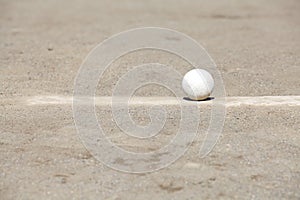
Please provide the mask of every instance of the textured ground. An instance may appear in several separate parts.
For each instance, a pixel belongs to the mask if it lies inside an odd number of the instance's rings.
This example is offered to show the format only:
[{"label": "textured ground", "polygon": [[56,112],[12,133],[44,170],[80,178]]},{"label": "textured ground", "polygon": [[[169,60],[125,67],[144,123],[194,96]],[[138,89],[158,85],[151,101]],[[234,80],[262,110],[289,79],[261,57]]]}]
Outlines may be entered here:
[{"label": "textured ground", "polygon": [[[103,40],[121,31],[142,26],[154,26],[170,28],[186,33],[204,46],[216,62],[222,74],[228,96],[300,95],[300,11],[300,1],[293,0],[240,1],[236,0],[208,1],[160,1],[156,0],[142,1],[125,0],[121,1],[86,1],[82,0],[64,1],[35,1],[31,0],[17,1],[0,0],[0,174],[0,199],[276,199],[300,199],[300,193],[300,106],[250,106],[228,107],[223,135],[211,154],[202,160],[197,155],[200,145],[195,142],[182,158],[169,167],[153,173],[136,175],[119,172],[106,167],[93,158],[83,146],[75,130],[71,104],[52,104],[30,105],[21,99],[33,96],[72,96],[75,75],[80,65],[90,50]],[[109,95],[112,87],[120,74],[134,64],[152,61],[164,61],[179,68],[184,73],[191,67],[170,55],[168,60],[161,53],[148,51],[142,57],[137,53],[114,63],[107,79],[99,87],[98,94]],[[166,137],[159,141],[163,144],[176,129],[177,117],[170,117],[171,123],[165,130]],[[144,88],[139,95],[162,95],[163,88]],[[128,148],[148,147],[132,141],[125,142],[116,140],[115,142]],[[121,134],[108,120],[103,126],[113,134]],[[143,123],[144,117],[136,115],[136,119]],[[105,116],[105,108],[102,114],[100,109],[97,117]],[[150,148],[156,148],[156,142]]]}]

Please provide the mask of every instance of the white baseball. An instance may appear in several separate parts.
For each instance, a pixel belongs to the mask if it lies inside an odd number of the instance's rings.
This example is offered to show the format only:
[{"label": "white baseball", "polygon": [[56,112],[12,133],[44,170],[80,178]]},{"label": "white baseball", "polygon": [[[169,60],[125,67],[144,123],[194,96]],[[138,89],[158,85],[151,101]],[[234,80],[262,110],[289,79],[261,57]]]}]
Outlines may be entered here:
[{"label": "white baseball", "polygon": [[203,100],[209,97],[213,90],[214,86],[214,82],[213,78],[211,74],[205,70],[201,69],[193,69],[186,73],[182,81],[182,87],[184,91],[188,96],[190,99],[195,100]]}]

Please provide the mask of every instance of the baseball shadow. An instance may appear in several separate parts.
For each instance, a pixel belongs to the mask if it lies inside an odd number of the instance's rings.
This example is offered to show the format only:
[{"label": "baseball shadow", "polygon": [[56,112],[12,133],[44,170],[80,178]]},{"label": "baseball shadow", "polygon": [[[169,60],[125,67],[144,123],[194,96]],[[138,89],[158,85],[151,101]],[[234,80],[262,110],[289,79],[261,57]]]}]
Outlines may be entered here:
[{"label": "baseball shadow", "polygon": [[205,99],[201,100],[194,100],[187,97],[183,97],[184,100],[189,101],[201,102],[202,101],[210,101],[216,98],[213,97],[209,97]]}]

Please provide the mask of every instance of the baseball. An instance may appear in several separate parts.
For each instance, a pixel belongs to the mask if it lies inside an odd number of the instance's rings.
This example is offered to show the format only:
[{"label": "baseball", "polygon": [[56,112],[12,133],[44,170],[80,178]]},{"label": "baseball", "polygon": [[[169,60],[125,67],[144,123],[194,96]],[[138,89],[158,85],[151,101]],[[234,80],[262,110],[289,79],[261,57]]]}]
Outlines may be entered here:
[{"label": "baseball", "polygon": [[183,78],[182,83],[182,87],[184,91],[188,96],[190,99],[195,100],[203,100],[209,97],[213,90],[214,86],[214,81],[212,76],[208,71],[201,69],[193,69],[186,73]]}]

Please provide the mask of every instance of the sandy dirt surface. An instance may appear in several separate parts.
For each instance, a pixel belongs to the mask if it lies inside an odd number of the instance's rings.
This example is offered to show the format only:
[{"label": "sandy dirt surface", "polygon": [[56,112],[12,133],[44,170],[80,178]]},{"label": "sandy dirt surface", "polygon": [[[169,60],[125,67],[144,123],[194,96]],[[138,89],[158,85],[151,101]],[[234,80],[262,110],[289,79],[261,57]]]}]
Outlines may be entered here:
[{"label": "sandy dirt surface", "polygon": [[[30,104],[29,99],[45,96],[71,97],[74,89],[74,80],[81,63],[90,51],[99,43],[114,34],[133,28],[151,26],[170,28],[187,34],[204,46],[216,63],[223,77],[227,95],[232,97],[247,96],[300,96],[300,1],[293,0],[240,1],[236,0],[208,1],[160,1],[156,0],[142,1],[125,0],[121,1],[88,1],[80,0],[66,1],[0,0],[0,152],[0,199],[198,199],[300,199],[300,105],[245,105],[228,107],[225,122],[223,134],[213,151],[205,158],[198,158],[199,148],[209,117],[205,111],[201,113],[203,119],[198,141],[194,143],[184,156],[168,167],[152,173],[140,174],[123,173],[109,168],[97,161],[85,148],[76,132],[72,111],[72,105],[67,102],[48,104]],[[114,63],[103,82],[99,84],[97,95],[110,95],[113,87],[120,76],[133,65],[155,61],[163,62],[174,66],[183,74],[192,67],[179,59],[161,52],[145,51],[144,54],[133,53]],[[170,105],[169,121],[158,140],[145,143],[127,138],[115,137],[114,142],[125,149],[135,151],[147,151],[155,149],[168,142],[178,127],[177,108]],[[109,118],[109,109],[105,106],[96,106],[98,119],[103,119],[103,128],[112,136],[117,136],[122,133]],[[140,89],[137,94],[143,96],[166,96],[170,95],[162,88],[154,87]],[[147,106],[139,106],[132,112],[133,118],[142,124],[149,121],[143,111]]]}]

